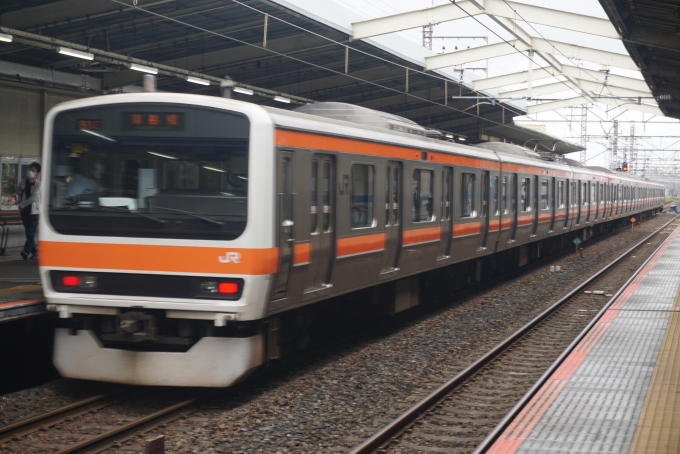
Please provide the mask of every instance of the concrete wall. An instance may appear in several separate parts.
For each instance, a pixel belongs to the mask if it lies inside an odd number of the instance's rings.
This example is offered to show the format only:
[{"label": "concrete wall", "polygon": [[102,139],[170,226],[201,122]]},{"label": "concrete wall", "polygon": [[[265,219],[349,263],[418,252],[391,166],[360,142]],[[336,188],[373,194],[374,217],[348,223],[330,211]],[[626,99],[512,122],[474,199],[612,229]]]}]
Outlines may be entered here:
[{"label": "concrete wall", "polygon": [[0,82],[0,155],[19,156],[40,156],[43,131],[44,116],[50,108],[62,102],[87,96],[76,92],[72,93],[64,91],[41,88],[6,82]]}]

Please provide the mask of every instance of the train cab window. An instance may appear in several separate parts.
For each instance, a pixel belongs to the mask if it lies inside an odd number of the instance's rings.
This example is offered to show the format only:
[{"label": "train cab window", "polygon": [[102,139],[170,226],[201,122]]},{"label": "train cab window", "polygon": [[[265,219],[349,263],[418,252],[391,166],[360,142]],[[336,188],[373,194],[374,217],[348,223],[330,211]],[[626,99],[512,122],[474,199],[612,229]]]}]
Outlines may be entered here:
[{"label": "train cab window", "polygon": [[310,229],[311,233],[317,233],[318,224],[318,218],[317,214],[318,206],[317,181],[318,169],[318,161],[312,161],[311,174],[311,200],[310,205],[311,225]]},{"label": "train cab window", "polygon": [[413,172],[413,222],[425,222],[434,220],[433,202],[434,184],[434,171],[417,169]]},{"label": "train cab window", "polygon": [[351,175],[352,180],[350,200],[350,220],[352,228],[359,228],[372,227],[374,222],[374,168],[372,165],[358,164],[353,164]]},{"label": "train cab window", "polygon": [[461,178],[461,198],[462,196],[461,205],[461,218],[471,218],[476,217],[477,214],[474,208],[475,206],[475,193],[474,189],[475,183],[475,174],[469,173],[462,173]]},{"label": "train cab window", "polygon": [[493,205],[493,216],[499,216],[499,177],[497,176],[491,180],[492,189]]},{"label": "train cab window", "polygon": [[501,197],[502,201],[502,214],[508,214],[508,198],[507,177],[503,176],[502,179]]},{"label": "train cab window", "polygon": [[522,212],[531,212],[531,183],[530,178],[522,178],[520,186],[520,204]]},{"label": "train cab window", "polygon": [[561,209],[565,207],[565,199],[564,182],[559,180],[558,184],[557,197],[557,209]]},{"label": "train cab window", "polygon": [[540,210],[549,210],[549,185],[548,180],[541,180],[540,189]]}]

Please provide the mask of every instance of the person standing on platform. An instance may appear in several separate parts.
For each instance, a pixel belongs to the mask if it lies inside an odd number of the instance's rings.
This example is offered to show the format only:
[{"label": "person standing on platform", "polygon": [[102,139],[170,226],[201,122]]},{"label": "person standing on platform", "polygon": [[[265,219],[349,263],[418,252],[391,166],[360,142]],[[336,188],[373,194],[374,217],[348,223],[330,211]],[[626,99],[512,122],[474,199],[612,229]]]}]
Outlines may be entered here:
[{"label": "person standing on platform", "polygon": [[41,166],[38,162],[34,162],[29,165],[26,179],[22,183],[20,190],[20,198],[19,205],[22,221],[25,231],[26,240],[21,255],[22,259],[27,261],[30,253],[30,259],[37,259],[37,249],[35,241],[35,236],[38,224],[40,205],[41,183],[38,179],[41,170]]}]

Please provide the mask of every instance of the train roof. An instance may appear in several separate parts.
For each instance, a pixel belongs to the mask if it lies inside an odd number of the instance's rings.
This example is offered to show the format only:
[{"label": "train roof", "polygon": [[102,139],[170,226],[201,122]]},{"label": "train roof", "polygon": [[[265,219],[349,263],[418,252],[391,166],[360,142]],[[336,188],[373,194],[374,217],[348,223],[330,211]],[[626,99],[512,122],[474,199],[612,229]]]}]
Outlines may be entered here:
[{"label": "train roof", "polygon": [[[499,142],[489,142],[470,146],[427,137],[423,134],[426,129],[406,119],[359,106],[341,103],[315,103],[291,111],[272,107],[262,106],[272,117],[274,123],[283,128],[323,134],[355,138],[441,152],[508,163],[512,163],[530,166],[539,166],[552,169],[617,179],[622,181],[629,180],[657,184],[648,180],[613,171],[602,167],[589,167],[572,160],[562,158],[557,161],[544,160],[539,154],[521,146]],[[395,128],[395,124],[408,124],[409,128]]]}]

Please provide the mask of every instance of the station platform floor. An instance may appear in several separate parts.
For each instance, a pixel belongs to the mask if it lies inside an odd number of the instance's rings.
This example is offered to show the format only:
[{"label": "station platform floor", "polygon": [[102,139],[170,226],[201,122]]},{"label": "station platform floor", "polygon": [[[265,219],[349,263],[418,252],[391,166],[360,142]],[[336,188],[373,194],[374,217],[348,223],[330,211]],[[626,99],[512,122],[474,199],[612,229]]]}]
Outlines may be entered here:
[{"label": "station platform floor", "polygon": [[19,254],[21,248],[9,248],[6,256],[0,256],[0,323],[45,314],[45,304],[39,277],[37,260],[22,260]]},{"label": "station platform floor", "polygon": [[538,453],[620,453],[643,454],[680,453],[680,228],[676,227],[667,240],[543,385],[487,452],[491,454]]}]

